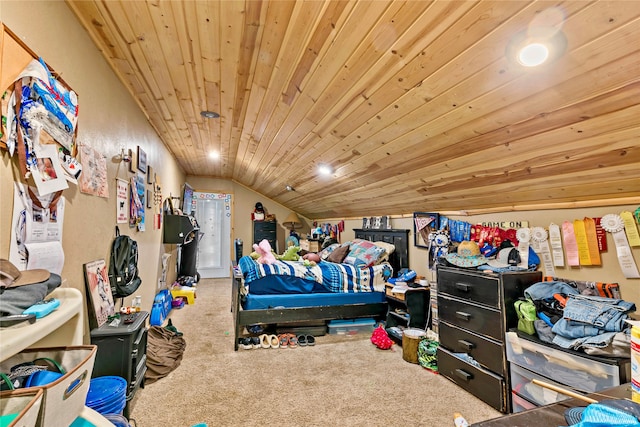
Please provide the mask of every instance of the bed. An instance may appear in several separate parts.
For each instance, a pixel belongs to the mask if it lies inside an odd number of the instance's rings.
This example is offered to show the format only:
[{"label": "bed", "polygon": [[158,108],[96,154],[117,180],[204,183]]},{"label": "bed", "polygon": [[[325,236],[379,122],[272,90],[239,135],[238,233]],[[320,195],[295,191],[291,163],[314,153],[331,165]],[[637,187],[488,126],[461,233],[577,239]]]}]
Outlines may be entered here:
[{"label": "bed", "polygon": [[[387,304],[385,296],[385,286],[386,280],[396,274],[384,255],[372,265],[364,266],[353,259],[340,263],[324,260],[311,267],[305,265],[300,261],[279,261],[273,264],[261,264],[248,256],[243,256],[233,268],[232,310],[235,324],[234,349],[238,350],[238,339],[244,335],[244,327],[256,324],[279,325],[303,322],[311,322],[368,317],[383,319],[387,312]],[[355,238],[352,242],[342,243],[353,248],[372,244]],[[387,244],[387,253],[395,251],[395,246]],[[399,243],[406,246],[406,240]]]}]

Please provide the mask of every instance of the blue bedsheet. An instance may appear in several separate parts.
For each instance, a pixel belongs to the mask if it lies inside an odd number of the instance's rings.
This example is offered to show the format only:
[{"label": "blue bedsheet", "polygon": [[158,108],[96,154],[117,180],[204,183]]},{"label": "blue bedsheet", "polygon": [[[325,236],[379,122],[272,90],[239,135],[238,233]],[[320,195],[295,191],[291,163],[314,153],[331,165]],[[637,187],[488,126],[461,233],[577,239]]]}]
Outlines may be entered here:
[{"label": "blue bedsheet", "polygon": [[[247,255],[240,259],[238,264],[251,294],[319,293],[329,293],[384,292],[384,286],[387,278],[392,276],[392,269],[389,263],[384,263],[363,269],[347,264],[339,264],[323,261],[312,267],[305,266],[302,261],[278,261],[273,264],[260,264]],[[270,281],[261,279],[272,276],[277,280]]]}]

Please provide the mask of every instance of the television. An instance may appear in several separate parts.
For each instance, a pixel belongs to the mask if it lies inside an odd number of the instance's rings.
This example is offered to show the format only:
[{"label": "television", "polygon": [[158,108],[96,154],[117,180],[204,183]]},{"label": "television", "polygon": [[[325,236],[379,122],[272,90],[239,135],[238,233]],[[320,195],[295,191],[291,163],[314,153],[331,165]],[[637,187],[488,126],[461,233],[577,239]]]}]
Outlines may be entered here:
[{"label": "television", "polygon": [[185,182],[183,189],[182,200],[182,208],[183,214],[188,215],[192,215],[193,201],[193,196],[194,190],[189,184]]}]

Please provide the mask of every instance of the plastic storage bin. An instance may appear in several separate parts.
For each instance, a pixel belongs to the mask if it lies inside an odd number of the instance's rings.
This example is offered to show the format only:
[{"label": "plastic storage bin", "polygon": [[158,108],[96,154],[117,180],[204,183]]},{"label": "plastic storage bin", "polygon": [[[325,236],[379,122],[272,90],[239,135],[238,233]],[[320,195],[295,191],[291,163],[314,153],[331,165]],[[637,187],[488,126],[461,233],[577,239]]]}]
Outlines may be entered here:
[{"label": "plastic storage bin", "polygon": [[627,381],[630,377],[630,366],[629,359],[607,358],[591,356],[573,351],[567,351],[523,338],[511,331],[506,334],[506,349],[508,361],[516,364],[546,378],[552,378],[559,383],[572,387],[583,392],[592,392],[616,386]]},{"label": "plastic storage bin", "polygon": [[537,406],[523,398],[514,392],[512,392],[512,399],[513,413],[523,412],[524,411],[537,408]]},{"label": "plastic storage bin", "polygon": [[510,364],[511,380],[511,384],[512,390],[529,401],[539,406],[554,403],[563,400],[569,399],[570,397],[561,393],[548,389],[532,383],[533,378],[562,388],[566,387],[549,379],[536,374],[514,364]]},{"label": "plastic storage bin", "polygon": [[[0,365],[0,371],[9,372],[13,366],[40,358],[50,358],[55,360],[66,372],[63,376],[51,383],[39,387],[43,392],[42,406],[38,419],[38,427],[56,427],[70,425],[83,411],[93,369],[97,348],[94,344],[85,346],[80,346],[45,348],[27,349],[3,361]],[[22,390],[34,391],[34,388],[26,388]]]},{"label": "plastic storage bin", "polygon": [[360,332],[372,332],[374,328],[375,324],[374,319],[366,318],[361,319],[339,320],[332,320],[328,322],[328,330],[329,334],[334,334],[349,335],[356,334]]},{"label": "plastic storage bin", "polygon": [[37,421],[42,402],[43,392],[40,388],[31,388],[0,393],[0,425],[11,427],[16,426],[23,427],[29,427],[36,426]]}]

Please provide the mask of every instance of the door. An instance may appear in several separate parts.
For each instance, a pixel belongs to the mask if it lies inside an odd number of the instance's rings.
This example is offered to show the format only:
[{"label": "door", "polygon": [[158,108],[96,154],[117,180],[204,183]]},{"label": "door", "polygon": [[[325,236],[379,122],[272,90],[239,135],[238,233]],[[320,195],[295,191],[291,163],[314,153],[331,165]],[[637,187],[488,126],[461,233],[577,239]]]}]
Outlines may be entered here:
[{"label": "door", "polygon": [[201,278],[225,278],[230,277],[231,259],[231,214],[232,198],[231,194],[218,193],[194,192],[193,199],[196,219],[200,227],[202,235],[198,245],[197,270]]}]

